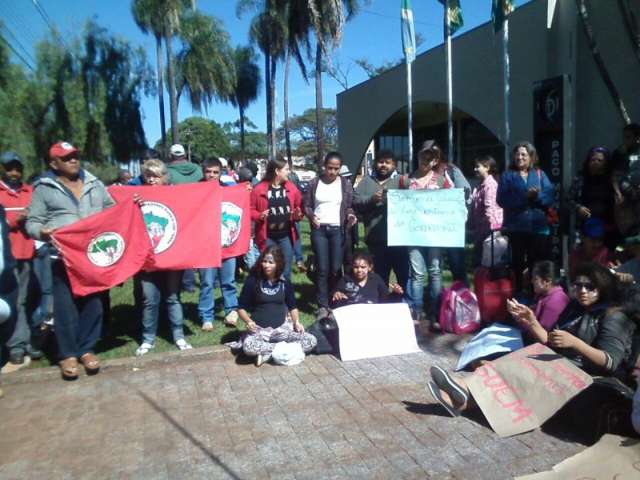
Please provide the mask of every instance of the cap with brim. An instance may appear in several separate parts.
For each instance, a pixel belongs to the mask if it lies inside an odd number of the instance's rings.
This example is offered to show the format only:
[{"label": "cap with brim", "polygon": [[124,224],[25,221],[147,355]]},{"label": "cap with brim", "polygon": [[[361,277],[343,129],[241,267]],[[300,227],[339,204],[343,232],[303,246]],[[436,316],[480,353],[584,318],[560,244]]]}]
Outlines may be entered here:
[{"label": "cap with brim", "polygon": [[54,157],[63,158],[75,153],[79,152],[78,148],[67,142],[58,142],[52,146],[49,150],[49,156],[53,158]]},{"label": "cap with brim", "polygon": [[342,165],[339,172],[339,175],[343,177],[348,177],[352,176],[352,174],[347,165]]},{"label": "cap with brim", "polygon": [[15,152],[4,152],[0,158],[0,163],[3,165],[7,165],[12,162],[17,162],[21,164],[22,165],[23,163],[21,157]]},{"label": "cap with brim", "polygon": [[170,147],[170,155],[173,157],[183,157],[186,155],[184,147],[180,144],[175,144]]},{"label": "cap with brim", "polygon": [[426,140],[421,146],[420,150],[418,151],[418,155],[420,155],[428,152],[432,152],[434,151],[434,147],[436,147],[436,141],[432,139],[430,140]]}]

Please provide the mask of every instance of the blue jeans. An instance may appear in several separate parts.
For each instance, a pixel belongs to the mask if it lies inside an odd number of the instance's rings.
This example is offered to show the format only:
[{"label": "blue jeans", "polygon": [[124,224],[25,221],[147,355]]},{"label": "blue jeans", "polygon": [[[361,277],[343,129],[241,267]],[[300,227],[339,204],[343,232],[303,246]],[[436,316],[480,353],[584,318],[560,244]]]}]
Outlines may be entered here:
[{"label": "blue jeans", "polygon": [[[141,282],[143,297],[143,316],[142,320],[143,328],[142,341],[154,345],[156,339],[161,299],[165,302],[174,342],[184,337],[183,326],[183,311],[179,296],[183,271],[156,271],[154,272],[143,272],[139,274]],[[57,317],[56,319],[56,330],[57,328]]]},{"label": "blue jeans", "polygon": [[368,244],[369,251],[373,256],[374,270],[388,285],[391,269],[395,273],[398,284],[406,290],[408,275],[408,262],[407,247],[401,246],[388,246],[385,244]]},{"label": "blue jeans", "polygon": [[211,268],[199,269],[200,281],[200,293],[198,309],[199,316],[202,322],[210,322],[214,321],[215,301],[214,288],[215,290],[216,279],[219,279],[221,292],[222,292],[225,316],[238,308],[238,301],[235,280],[236,258],[229,258],[222,261],[221,267],[217,268]]},{"label": "blue jeans", "polygon": [[284,278],[289,281],[291,280],[291,276],[293,255],[293,248],[291,238],[288,236],[283,238],[274,240],[268,237],[266,243],[267,247],[273,246],[277,246],[281,249],[284,256],[285,261],[285,265],[283,273]]},{"label": "blue jeans", "polygon": [[244,261],[248,270],[252,269],[260,255],[260,252],[254,240],[255,239],[251,239],[249,249],[244,256]]},{"label": "blue jeans", "polygon": [[304,263],[304,258],[302,246],[302,240],[301,235],[300,222],[295,222],[295,227],[297,234],[297,239],[293,246],[294,250],[294,256],[297,263]]},{"label": "blue jeans", "polygon": [[425,274],[429,274],[428,293],[429,309],[427,313],[430,320],[435,320],[439,317],[440,303],[442,288],[442,279],[443,255],[448,254],[449,266],[454,280],[467,281],[466,275],[465,252],[464,248],[415,247],[410,247],[409,253],[410,278],[407,287],[407,299],[412,309],[419,312],[423,311],[424,281]]},{"label": "blue jeans", "polygon": [[68,277],[63,262],[59,260],[52,263],[54,307],[55,323],[55,332],[60,358],[79,357],[89,352],[93,352],[101,333],[103,316],[101,294],[97,293],[81,297],[73,297]]},{"label": "blue jeans", "polygon": [[53,312],[52,280],[51,263],[49,244],[43,244],[36,252],[32,262],[33,268],[33,272],[38,282],[40,297],[32,317],[32,326],[35,328],[39,327]]},{"label": "blue jeans", "polygon": [[315,256],[316,270],[317,276],[316,281],[318,306],[328,308],[329,306],[329,293],[334,287],[339,277],[343,253],[343,240],[342,231],[340,226],[334,226],[322,225],[318,228],[313,228],[311,232],[311,243]]}]

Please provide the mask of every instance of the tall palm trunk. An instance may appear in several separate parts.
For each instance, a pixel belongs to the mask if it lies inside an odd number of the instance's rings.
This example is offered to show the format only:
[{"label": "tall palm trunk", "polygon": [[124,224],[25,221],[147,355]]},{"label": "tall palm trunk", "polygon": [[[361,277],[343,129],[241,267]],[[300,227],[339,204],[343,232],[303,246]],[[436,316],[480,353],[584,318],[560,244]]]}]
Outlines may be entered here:
[{"label": "tall palm trunk", "polygon": [[159,108],[161,132],[161,141],[163,153],[166,153],[166,126],[165,121],[164,98],[164,71],[162,55],[162,39],[160,35],[155,35],[156,43],[156,53],[158,85],[158,94]]},{"label": "tall palm trunk", "polygon": [[289,77],[291,60],[291,56],[289,51],[287,49],[285,65],[284,82],[283,92],[284,114],[284,129],[286,148],[287,160],[289,164],[290,168],[292,168],[292,154],[291,147],[290,134],[288,122],[288,105]]},{"label": "tall palm trunk", "polygon": [[244,164],[245,156],[245,111],[243,105],[239,104],[240,128],[240,151],[241,149],[240,156],[241,164]]},{"label": "tall palm trunk", "polygon": [[165,29],[165,42],[167,57],[167,63],[168,77],[170,101],[171,128],[172,134],[172,143],[180,143],[178,128],[177,99],[174,62],[172,47],[172,36],[169,29]]},{"label": "tall palm trunk", "polygon": [[270,81],[271,96],[270,94],[271,108],[270,107],[271,115],[271,124],[272,126],[270,139],[271,147],[273,154],[273,159],[277,158],[277,132],[276,109],[276,79],[277,61],[272,55],[271,60],[271,65],[270,72],[271,76]]},{"label": "tall palm trunk", "polygon": [[265,75],[267,120],[267,138],[268,154],[269,160],[273,160],[275,157],[275,153],[272,148],[271,137],[273,128],[272,119],[272,100],[271,75],[270,71],[271,61],[270,56],[268,52],[264,52],[265,60]]},{"label": "tall palm trunk", "polygon": [[323,52],[320,44],[318,43],[316,50],[315,80],[316,98],[316,137],[317,157],[316,161],[318,166],[321,167],[324,154],[324,126],[323,109],[322,86],[322,80],[321,76],[322,72],[322,58]]},{"label": "tall palm trunk", "polygon": [[622,99],[609,73],[598,47],[590,20],[588,11],[584,0],[576,0],[578,10],[583,26],[584,31],[587,37],[590,50],[600,74],[613,100],[616,105],[623,120],[627,124],[631,123],[629,115]]}]

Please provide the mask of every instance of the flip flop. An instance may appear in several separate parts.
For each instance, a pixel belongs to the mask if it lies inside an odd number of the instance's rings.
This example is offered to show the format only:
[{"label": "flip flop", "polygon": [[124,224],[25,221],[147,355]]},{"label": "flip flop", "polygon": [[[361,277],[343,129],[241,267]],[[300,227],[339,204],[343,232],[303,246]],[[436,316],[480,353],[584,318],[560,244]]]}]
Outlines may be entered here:
[{"label": "flip flop", "polygon": [[78,366],[78,362],[77,358],[73,357],[69,357],[60,361],[59,363],[61,370],[62,375],[64,379],[69,380],[74,380],[78,378],[79,371]]}]

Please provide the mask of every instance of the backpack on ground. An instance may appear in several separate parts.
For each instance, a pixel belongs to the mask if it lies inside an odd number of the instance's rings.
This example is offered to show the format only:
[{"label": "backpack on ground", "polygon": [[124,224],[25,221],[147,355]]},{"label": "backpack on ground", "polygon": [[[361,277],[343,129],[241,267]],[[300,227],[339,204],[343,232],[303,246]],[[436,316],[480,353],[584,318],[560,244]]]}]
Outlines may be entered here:
[{"label": "backpack on ground", "polygon": [[481,326],[480,313],[477,299],[474,293],[461,281],[455,281],[450,288],[443,290],[439,321],[442,331],[458,334],[470,333],[479,330]]}]

